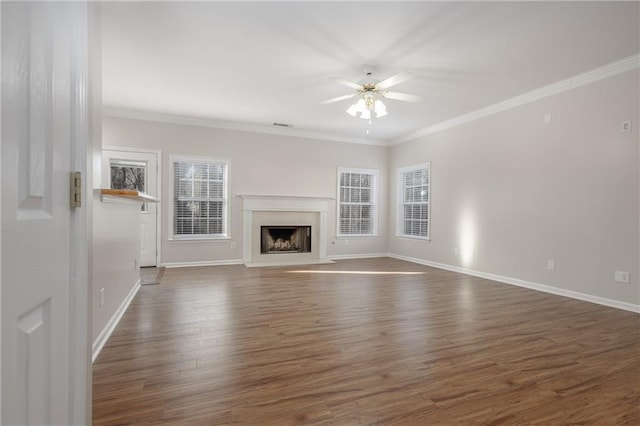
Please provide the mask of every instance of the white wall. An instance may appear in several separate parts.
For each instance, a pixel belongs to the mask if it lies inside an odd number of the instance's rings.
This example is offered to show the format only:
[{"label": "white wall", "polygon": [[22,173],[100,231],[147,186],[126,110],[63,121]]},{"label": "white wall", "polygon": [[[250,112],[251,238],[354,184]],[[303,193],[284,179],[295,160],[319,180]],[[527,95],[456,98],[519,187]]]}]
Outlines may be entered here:
[{"label": "white wall", "polygon": [[[112,326],[115,319],[120,313],[123,303],[139,280],[139,270],[137,263],[140,253],[140,209],[141,203],[125,200],[118,202],[101,202],[97,195],[93,208],[93,255],[94,259],[93,268],[93,292],[92,297],[93,319],[93,338],[94,344],[106,327]],[[104,287],[104,306],[100,304],[100,291]]]},{"label": "white wall", "polygon": [[[240,193],[252,194],[296,195],[336,197],[336,179],[338,167],[378,169],[380,173],[380,200],[387,200],[387,182],[388,148],[256,133],[110,117],[105,117],[103,121],[103,146],[162,150],[162,189],[161,200],[162,218],[161,255],[163,264],[199,262],[223,262],[243,259],[242,200],[236,196]],[[231,206],[230,221],[230,240],[193,242],[183,241],[172,241],[168,221],[171,202],[169,198],[170,180],[170,158],[171,154],[226,158],[230,160],[229,189]],[[335,205],[331,206],[328,216],[329,235],[327,243],[327,255],[352,255],[378,253],[385,253],[387,246],[387,205],[381,202],[379,213],[379,237],[342,239],[336,240]],[[232,248],[232,240],[236,246]]]},{"label": "white wall", "polygon": [[[87,239],[89,264],[88,269],[90,293],[88,303],[88,314],[91,318],[89,329],[93,350],[102,347],[123,311],[128,295],[135,291],[139,278],[139,269],[133,264],[140,254],[140,224],[139,203],[116,204],[102,203],[99,193],[101,183],[102,120],[101,51],[100,4],[96,2],[90,4],[90,58],[89,65],[90,85],[88,93],[90,109],[89,124],[89,133],[90,141],[87,148],[87,167],[88,175],[85,179],[87,188],[84,204],[87,211]],[[104,287],[104,305],[100,305],[100,291]],[[91,406],[89,397],[87,418],[91,418],[90,412]],[[89,389],[91,376],[89,369]]]},{"label": "white wall", "polygon": [[[639,255],[639,179],[638,160],[639,74],[635,70],[521,106],[393,147],[390,151],[390,192],[389,251],[399,255],[498,275],[640,306]],[[431,242],[413,241],[395,237],[396,168],[427,161],[431,162],[432,192]],[[630,284],[615,283],[614,270],[630,271]],[[634,119],[632,133],[620,133],[621,122]],[[464,254],[473,251],[473,258],[453,255],[456,247]],[[556,260],[556,271],[547,270],[548,259]],[[552,124],[543,124],[544,113],[552,113]]]},{"label": "white wall", "polygon": [[[380,238],[335,240],[335,207],[329,213],[330,236],[327,245],[328,256],[386,253],[532,284],[549,286],[561,293],[586,296],[640,307],[639,202],[640,191],[638,123],[634,120],[631,133],[620,133],[621,122],[639,118],[639,75],[634,70],[389,148],[332,142],[112,117],[103,118],[103,145],[162,150],[162,263],[222,262],[242,259],[242,221],[240,193],[326,196],[335,197],[337,166],[380,169]],[[173,154],[230,158],[231,240],[198,242],[169,241],[169,157]],[[427,161],[432,163],[432,206],[431,241],[425,242],[395,237],[396,168]],[[613,281],[614,270],[630,271],[632,281],[626,285]],[[556,261],[556,271],[547,270],[547,260]],[[543,115],[551,112],[552,123],[544,124]],[[278,165],[286,165],[284,172]]]}]

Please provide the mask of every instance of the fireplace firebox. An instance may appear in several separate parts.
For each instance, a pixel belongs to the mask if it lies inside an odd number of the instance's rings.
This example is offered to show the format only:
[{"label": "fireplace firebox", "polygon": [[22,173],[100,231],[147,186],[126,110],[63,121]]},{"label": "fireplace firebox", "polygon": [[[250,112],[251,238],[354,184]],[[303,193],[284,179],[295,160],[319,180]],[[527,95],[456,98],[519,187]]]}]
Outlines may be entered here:
[{"label": "fireplace firebox", "polygon": [[311,226],[261,226],[261,254],[307,253],[311,253]]}]

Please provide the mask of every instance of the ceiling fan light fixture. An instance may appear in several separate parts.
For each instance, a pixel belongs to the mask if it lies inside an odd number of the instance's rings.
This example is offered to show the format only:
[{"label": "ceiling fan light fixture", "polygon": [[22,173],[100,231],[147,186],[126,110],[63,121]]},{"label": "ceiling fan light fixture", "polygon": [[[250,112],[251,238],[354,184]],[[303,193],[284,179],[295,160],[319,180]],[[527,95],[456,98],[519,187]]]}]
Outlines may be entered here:
[{"label": "ceiling fan light fixture", "polygon": [[376,117],[381,117],[387,114],[386,107],[384,104],[381,100],[376,100],[374,104],[374,110],[376,114]]},{"label": "ceiling fan light fixture", "polygon": [[356,117],[358,113],[363,114],[368,111],[366,103],[367,102],[363,99],[359,99],[356,103],[352,104],[346,111],[349,115]]},{"label": "ceiling fan light fixture", "polygon": [[[376,118],[382,117],[388,114],[386,106],[380,98],[386,98],[404,101],[417,102],[421,99],[416,96],[404,93],[385,91],[390,87],[413,78],[411,74],[403,72],[386,79],[386,80],[376,83],[370,81],[362,84],[354,83],[346,80],[338,79],[336,81],[349,87],[356,90],[354,93],[329,99],[322,102],[324,104],[332,103],[355,97],[358,100],[350,106],[346,111],[349,115],[367,120],[371,123],[372,116],[374,113]],[[372,72],[366,71],[367,80],[371,79]]]}]

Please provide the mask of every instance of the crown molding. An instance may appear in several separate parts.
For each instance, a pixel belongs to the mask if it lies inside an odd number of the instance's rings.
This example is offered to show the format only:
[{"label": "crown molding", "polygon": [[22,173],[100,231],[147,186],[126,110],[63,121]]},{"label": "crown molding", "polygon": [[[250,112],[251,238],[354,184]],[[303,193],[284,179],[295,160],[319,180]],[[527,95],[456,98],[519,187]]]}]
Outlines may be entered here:
[{"label": "crown molding", "polygon": [[102,111],[102,116],[174,124],[239,131],[264,134],[297,137],[307,139],[380,146],[389,146],[388,141],[382,140],[355,138],[318,132],[296,130],[289,128],[281,128],[261,125],[215,120],[213,119],[189,117],[117,108],[105,106]]},{"label": "crown molding", "polygon": [[420,137],[436,133],[485,117],[554,95],[586,85],[639,68],[640,68],[640,55],[637,54],[575,76],[543,87],[495,104],[459,116],[399,137],[392,140],[389,145],[396,145],[416,139]]},{"label": "crown molding", "polygon": [[557,94],[586,85],[636,69],[640,68],[640,55],[637,54],[575,76],[540,88],[498,103],[482,108],[390,140],[381,140],[349,137],[319,132],[297,130],[289,128],[281,128],[261,125],[173,115],[117,108],[107,106],[103,107],[103,116],[201,127],[294,137],[305,139],[329,141],[377,146],[392,146],[411,141],[421,137],[436,133],[482,118]]}]

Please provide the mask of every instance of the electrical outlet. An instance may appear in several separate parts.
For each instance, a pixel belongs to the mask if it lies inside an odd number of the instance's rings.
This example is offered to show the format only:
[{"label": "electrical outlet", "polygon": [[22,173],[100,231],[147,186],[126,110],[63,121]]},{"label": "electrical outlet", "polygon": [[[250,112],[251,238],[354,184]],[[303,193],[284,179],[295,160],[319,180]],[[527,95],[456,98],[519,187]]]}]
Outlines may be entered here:
[{"label": "electrical outlet", "polygon": [[459,255],[459,248],[455,247],[457,248],[454,248],[454,255],[457,256]]},{"label": "electrical outlet", "polygon": [[230,246],[231,249],[234,250],[236,249],[236,243],[235,241],[231,241]]},{"label": "electrical outlet", "polygon": [[625,271],[615,271],[614,274],[614,279],[616,282],[625,283],[629,283],[629,272]]},{"label": "electrical outlet", "polygon": [[347,246],[349,245],[349,240],[346,240],[346,238],[343,242],[344,245]]},{"label": "electrical outlet", "polygon": [[475,252],[473,249],[469,248],[464,248],[459,252],[462,258],[463,259],[470,260],[474,258],[476,253]]},{"label": "electrical outlet", "polygon": [[552,114],[550,113],[545,113],[543,116],[543,120],[544,124],[551,124],[552,122]]},{"label": "electrical outlet", "polygon": [[549,260],[547,260],[547,269],[555,272],[556,264],[555,260],[551,259]]},{"label": "electrical outlet", "polygon": [[104,306],[104,301],[105,301],[104,297],[104,293],[105,289],[103,288],[101,288],[100,291],[100,295],[99,306],[102,307]]}]

